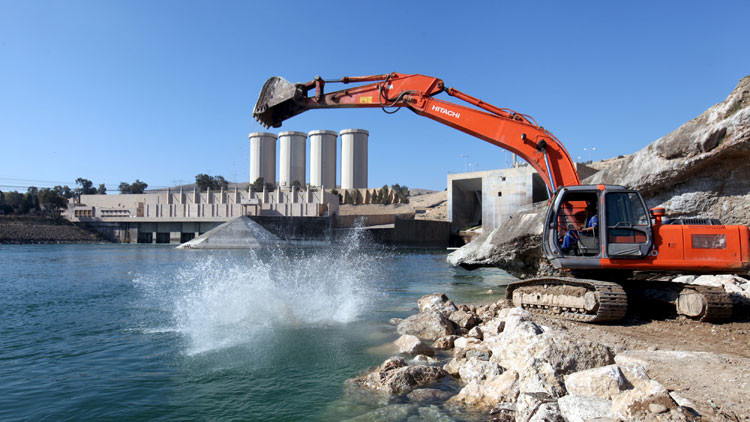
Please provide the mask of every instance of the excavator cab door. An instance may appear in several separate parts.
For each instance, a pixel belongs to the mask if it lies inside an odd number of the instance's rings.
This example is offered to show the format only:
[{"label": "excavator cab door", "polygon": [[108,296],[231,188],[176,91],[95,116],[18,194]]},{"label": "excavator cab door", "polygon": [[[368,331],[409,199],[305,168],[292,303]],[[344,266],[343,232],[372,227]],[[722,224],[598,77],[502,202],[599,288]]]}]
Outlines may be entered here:
[{"label": "excavator cab door", "polygon": [[[601,192],[597,186],[571,186],[559,189],[553,198],[545,219],[543,249],[546,257],[555,268],[573,268],[582,269],[599,268],[600,260],[603,251],[601,247],[602,234],[601,225],[602,213],[599,208]],[[593,230],[580,230],[586,227],[593,227]]]},{"label": "excavator cab door", "polygon": [[651,221],[647,212],[645,204],[639,192],[626,190],[620,187],[611,189],[605,189],[604,200],[605,213],[603,217],[602,226],[606,228],[606,250],[608,258],[643,258],[649,255],[653,242],[653,230],[651,226]]},{"label": "excavator cab door", "polygon": [[[649,255],[653,242],[653,231],[644,201],[638,192],[618,186],[593,185],[589,186],[582,185],[561,188],[555,193],[545,219],[543,249],[546,256],[554,268],[583,269],[599,269],[601,259],[643,258]],[[592,231],[584,232],[580,229],[591,224],[591,220],[595,215],[598,220],[598,226]]]}]

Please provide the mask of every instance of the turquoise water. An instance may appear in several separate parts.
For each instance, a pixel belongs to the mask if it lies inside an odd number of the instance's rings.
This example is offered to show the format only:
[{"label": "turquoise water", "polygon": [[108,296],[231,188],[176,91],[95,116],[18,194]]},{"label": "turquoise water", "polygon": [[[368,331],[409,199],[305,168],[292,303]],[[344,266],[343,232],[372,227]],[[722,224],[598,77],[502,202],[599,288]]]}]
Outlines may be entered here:
[{"label": "turquoise water", "polygon": [[387,321],[393,317],[404,317],[416,311],[416,298],[440,290],[458,301],[498,298],[481,293],[508,279],[496,270],[465,271],[447,266],[444,252],[394,250],[372,247],[356,239],[340,248],[302,248],[256,252],[242,251],[183,251],[160,245],[58,245],[0,246],[0,419],[66,420],[101,419],[329,420],[355,416],[373,408],[346,396],[343,381],[384,360],[392,351],[382,346],[398,337]]}]

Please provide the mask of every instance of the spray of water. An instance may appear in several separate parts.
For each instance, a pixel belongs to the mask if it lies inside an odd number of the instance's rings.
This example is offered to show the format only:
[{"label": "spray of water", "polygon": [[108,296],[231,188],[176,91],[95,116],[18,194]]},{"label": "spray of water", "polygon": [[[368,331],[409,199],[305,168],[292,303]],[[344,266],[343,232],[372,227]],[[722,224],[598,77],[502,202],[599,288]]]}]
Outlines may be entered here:
[{"label": "spray of water", "polygon": [[369,310],[380,294],[377,285],[377,276],[382,260],[382,252],[362,249],[362,233],[354,235],[342,245],[328,248],[295,248],[252,251],[240,253],[217,252],[199,256],[194,262],[184,265],[171,274],[139,274],[134,281],[148,298],[158,303],[169,316],[174,329],[185,337],[187,348],[186,352],[191,355],[253,342],[272,333],[275,328],[287,326],[351,323]]}]

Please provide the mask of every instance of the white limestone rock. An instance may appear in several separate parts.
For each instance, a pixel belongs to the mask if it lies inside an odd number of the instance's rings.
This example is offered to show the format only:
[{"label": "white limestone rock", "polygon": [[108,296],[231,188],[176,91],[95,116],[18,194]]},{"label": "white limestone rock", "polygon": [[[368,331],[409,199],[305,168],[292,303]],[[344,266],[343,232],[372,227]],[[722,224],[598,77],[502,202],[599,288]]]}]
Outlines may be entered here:
[{"label": "white limestone rock", "polygon": [[414,335],[422,339],[431,340],[435,340],[442,337],[454,334],[455,330],[452,323],[441,313],[433,310],[428,310],[411,316],[402,321],[397,328],[397,332],[402,335],[407,334]]},{"label": "white limestone rock", "polygon": [[398,347],[399,353],[415,356],[413,355],[424,355],[431,356],[435,353],[430,347],[417,337],[409,334],[405,334],[398,338],[394,343]]},{"label": "white limestone rock", "polygon": [[615,416],[624,420],[636,420],[643,419],[650,413],[649,406],[653,404],[661,405],[669,409],[673,409],[678,406],[671,397],[668,390],[661,384],[653,380],[649,380],[633,389],[625,391],[614,397],[613,402],[612,411]]},{"label": "white limestone rock", "polygon": [[565,386],[568,394],[583,396],[595,396],[603,399],[610,400],[622,391],[630,388],[630,384],[625,377],[617,365],[609,365],[603,367],[595,368],[577,372],[565,376]]},{"label": "white limestone rock", "polygon": [[418,299],[419,312],[435,311],[440,313],[447,317],[458,309],[454,303],[443,293],[435,293],[426,295]]},{"label": "white limestone rock", "polygon": [[561,414],[567,422],[586,422],[598,419],[598,418],[610,420],[614,420],[614,416],[611,411],[612,402],[598,397],[590,396],[565,395],[557,400]]},{"label": "white limestone rock", "polygon": [[457,395],[451,398],[447,403],[467,407],[477,410],[488,411],[492,409],[500,403],[510,403],[515,402],[519,394],[518,387],[518,374],[514,371],[506,371],[501,374],[491,377],[484,380],[474,379],[467,383]]},{"label": "white limestone rock", "polygon": [[516,420],[533,422],[564,422],[564,421],[557,403],[557,399],[545,393],[522,393],[519,396],[516,405]]}]

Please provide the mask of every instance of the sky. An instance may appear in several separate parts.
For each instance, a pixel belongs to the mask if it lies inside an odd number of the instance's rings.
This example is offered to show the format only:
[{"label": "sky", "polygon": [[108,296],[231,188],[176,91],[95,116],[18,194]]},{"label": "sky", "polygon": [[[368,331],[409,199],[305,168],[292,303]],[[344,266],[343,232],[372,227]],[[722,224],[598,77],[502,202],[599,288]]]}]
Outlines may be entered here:
[{"label": "sky", "polygon": [[[505,1],[470,2],[260,1],[0,1],[0,191],[73,184],[79,176],[106,185],[112,194],[120,182],[145,181],[153,188],[193,182],[197,173],[220,175],[231,181],[249,181],[249,132],[265,130],[250,116],[261,87],[270,76],[281,76],[293,82],[306,82],[319,75],[327,79],[392,72],[425,74],[491,104],[527,114],[556,135],[576,161],[597,160],[635,152],[726,98],[741,78],[749,74],[750,1],[509,2]],[[510,155],[502,149],[403,109],[393,116],[376,109],[312,110],[289,120],[272,132],[357,128],[369,129],[369,186],[397,184],[443,191],[448,173],[503,168],[510,164]]]}]

